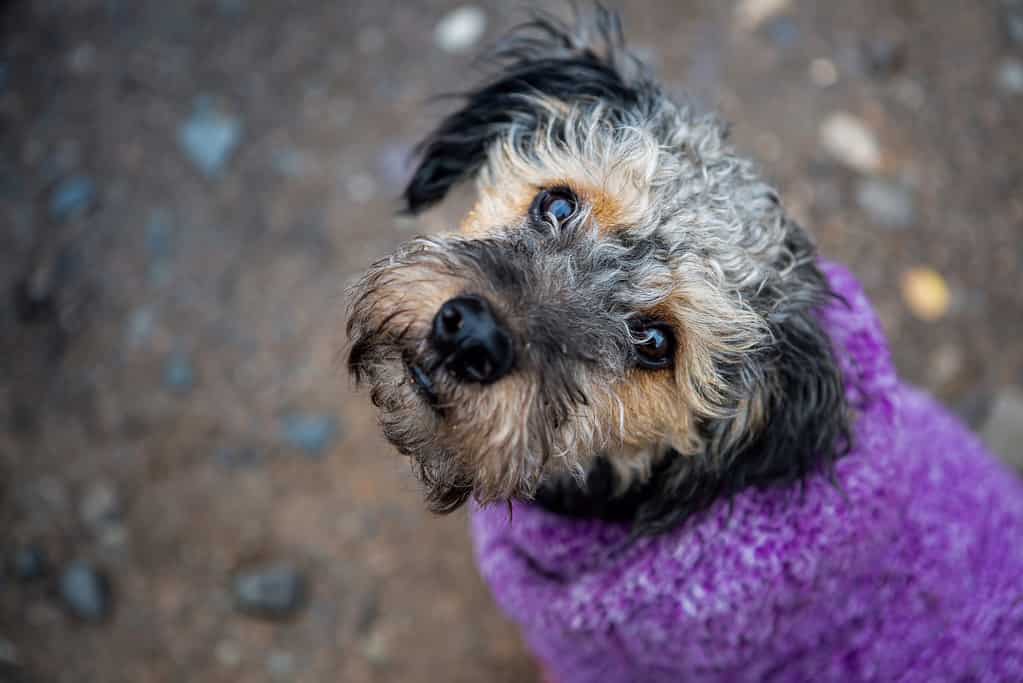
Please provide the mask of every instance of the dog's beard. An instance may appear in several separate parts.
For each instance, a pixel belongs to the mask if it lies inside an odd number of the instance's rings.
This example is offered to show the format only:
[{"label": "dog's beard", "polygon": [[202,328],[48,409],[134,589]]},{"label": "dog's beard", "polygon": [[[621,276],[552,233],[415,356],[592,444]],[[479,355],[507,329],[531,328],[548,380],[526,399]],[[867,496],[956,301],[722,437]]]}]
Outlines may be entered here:
[{"label": "dog's beard", "polygon": [[425,343],[410,341],[407,337],[401,340],[374,344],[360,350],[357,376],[370,387],[371,398],[378,411],[383,433],[401,454],[408,456],[418,479],[423,483],[428,506],[439,513],[454,510],[472,497],[482,504],[511,499],[531,499],[540,485],[551,477],[568,475],[582,477],[591,457],[605,448],[609,435],[600,428],[605,422],[597,419],[595,407],[606,403],[606,394],[584,396],[577,386],[569,398],[537,378],[537,373],[517,373],[489,386],[455,382]]}]

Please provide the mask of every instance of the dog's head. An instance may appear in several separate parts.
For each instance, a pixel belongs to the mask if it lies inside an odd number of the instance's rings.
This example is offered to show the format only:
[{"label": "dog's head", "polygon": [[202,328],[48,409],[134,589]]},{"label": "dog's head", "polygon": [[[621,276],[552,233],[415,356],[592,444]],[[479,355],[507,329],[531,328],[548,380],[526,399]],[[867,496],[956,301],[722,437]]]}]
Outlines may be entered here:
[{"label": "dog's head", "polygon": [[776,194],[728,144],[723,125],[667,98],[623,46],[617,17],[602,11],[570,28],[545,17],[521,27],[496,53],[498,72],[491,81],[465,95],[461,108],[443,121],[421,146],[421,161],[404,194],[408,212],[417,213],[438,202],[459,182],[475,179],[479,199],[462,223],[460,234],[415,239],[372,267],[352,291],[349,370],[370,386],[387,437],[414,462],[434,510],[452,510],[471,496],[482,502],[531,497],[545,481],[584,475],[598,458],[611,466],[621,487],[656,477],[654,499],[638,514],[654,527],[678,517],[678,510],[754,482],[796,478],[831,459],[845,437],[846,418],[841,380],[813,311],[830,296],[807,235],[786,216]]}]

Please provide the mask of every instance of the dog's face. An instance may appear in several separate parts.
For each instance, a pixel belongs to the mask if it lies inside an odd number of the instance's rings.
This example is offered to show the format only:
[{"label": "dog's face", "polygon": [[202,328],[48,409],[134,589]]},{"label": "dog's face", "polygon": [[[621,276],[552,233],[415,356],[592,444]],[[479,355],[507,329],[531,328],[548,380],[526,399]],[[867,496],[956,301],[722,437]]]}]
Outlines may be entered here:
[{"label": "dog's face", "polygon": [[658,496],[681,499],[710,472],[719,488],[730,473],[751,482],[802,475],[819,458],[829,458],[846,422],[841,385],[826,339],[811,313],[829,294],[805,233],[785,217],[776,195],[728,145],[721,125],[667,99],[622,49],[616,18],[599,12],[594,22],[569,30],[545,19],[528,25],[497,55],[504,67],[492,82],[466,95],[463,108],[447,118],[423,144],[421,162],[404,194],[410,211],[417,212],[442,199],[454,184],[474,177],[479,197],[456,235],[415,239],[372,267],[354,288],[349,322],[350,370],[369,385],[387,437],[416,464],[433,509],[449,511],[473,495],[479,502],[531,497],[546,481],[585,475],[597,456],[609,463],[622,487],[658,476]]}]

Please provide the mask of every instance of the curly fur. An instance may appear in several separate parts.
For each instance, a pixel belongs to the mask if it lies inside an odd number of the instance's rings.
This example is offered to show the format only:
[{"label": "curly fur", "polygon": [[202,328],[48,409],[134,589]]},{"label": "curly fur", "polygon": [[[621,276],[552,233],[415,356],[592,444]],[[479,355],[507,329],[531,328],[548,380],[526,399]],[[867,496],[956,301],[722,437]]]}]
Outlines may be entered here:
[{"label": "curly fur", "polygon": [[[716,499],[750,486],[795,481],[835,460],[848,445],[848,415],[839,371],[815,313],[831,296],[808,235],[785,215],[777,194],[730,145],[723,124],[665,96],[643,65],[625,50],[618,16],[600,8],[571,27],[545,15],[521,26],[491,56],[497,72],[489,82],[465,94],[462,104],[420,146],[421,160],[404,194],[407,211],[417,213],[439,201],[459,182],[475,179],[480,200],[465,223],[465,236],[416,241],[375,266],[354,289],[349,334],[353,341],[350,368],[371,383],[387,436],[416,463],[434,509],[451,510],[472,495],[483,502],[521,496],[566,513],[630,519],[639,533],[661,532]],[[440,375],[441,408],[426,406],[406,378],[408,358],[429,363],[428,324],[443,297],[467,293],[482,294],[502,313],[526,359],[511,376],[491,387],[459,385]],[[652,373],[634,368],[630,321],[650,315],[670,322],[680,342],[674,372]],[[582,198],[581,212],[561,229],[525,210],[538,189],[569,186]]]}]

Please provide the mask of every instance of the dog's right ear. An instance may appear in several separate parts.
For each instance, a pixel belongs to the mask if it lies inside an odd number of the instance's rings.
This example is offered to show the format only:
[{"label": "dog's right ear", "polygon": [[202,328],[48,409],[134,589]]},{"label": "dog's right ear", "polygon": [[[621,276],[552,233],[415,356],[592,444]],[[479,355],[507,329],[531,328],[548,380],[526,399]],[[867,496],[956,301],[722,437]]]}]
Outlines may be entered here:
[{"label": "dog's right ear", "polygon": [[599,100],[611,109],[610,114],[639,102],[642,82],[625,74],[639,69],[639,64],[625,52],[618,15],[599,6],[587,17],[577,16],[574,25],[568,25],[552,17],[539,13],[530,21],[519,26],[500,43],[487,60],[499,69],[493,80],[462,95],[462,107],[448,116],[416,147],[420,161],[403,194],[406,213],[417,214],[442,200],[453,186],[474,176],[484,163],[491,144],[502,136],[513,135],[524,145],[550,117],[550,102],[557,101],[571,104],[582,100]]},{"label": "dog's right ear", "polygon": [[508,96],[493,92],[489,87],[467,94],[463,107],[446,117],[434,131],[417,146],[420,160],[403,194],[405,213],[417,214],[442,200],[453,186],[474,176],[485,160],[490,143],[514,120],[516,113]]}]

